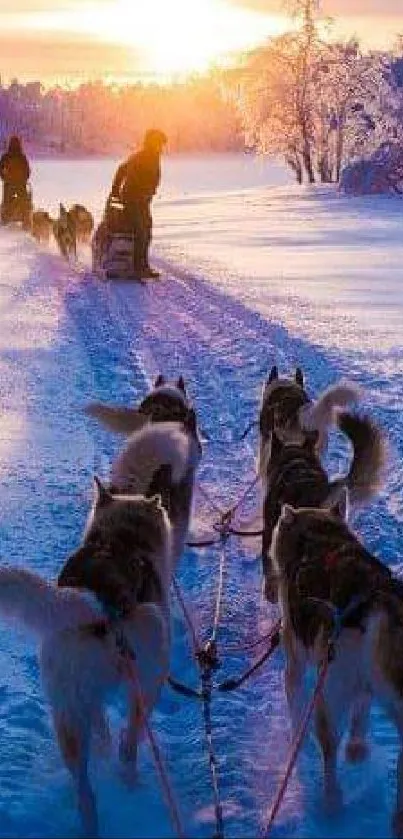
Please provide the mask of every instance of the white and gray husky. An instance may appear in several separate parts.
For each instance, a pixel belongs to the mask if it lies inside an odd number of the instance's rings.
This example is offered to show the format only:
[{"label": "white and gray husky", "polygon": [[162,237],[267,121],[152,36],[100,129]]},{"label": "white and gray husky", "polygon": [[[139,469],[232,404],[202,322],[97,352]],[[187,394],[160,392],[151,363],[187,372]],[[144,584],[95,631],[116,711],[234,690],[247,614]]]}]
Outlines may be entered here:
[{"label": "white and gray husky", "polygon": [[[112,469],[113,486],[107,489],[96,479],[96,497],[79,550],[68,559],[56,583],[50,583],[28,570],[0,567],[0,614],[23,623],[39,636],[42,679],[50,704],[56,734],[63,759],[76,785],[79,809],[86,835],[94,837],[98,834],[97,808],[88,773],[88,761],[92,735],[109,733],[104,710],[108,694],[123,684],[129,697],[127,725],[121,736],[120,757],[129,777],[135,767],[137,744],[142,725],[143,703],[148,714],[153,709],[169,670],[170,646],[170,617],[169,590],[172,575],[183,548],[190,513],[194,477],[201,453],[190,418],[188,425],[166,424],[151,425],[132,436]],[[136,670],[136,681],[130,678],[128,658]]]}]

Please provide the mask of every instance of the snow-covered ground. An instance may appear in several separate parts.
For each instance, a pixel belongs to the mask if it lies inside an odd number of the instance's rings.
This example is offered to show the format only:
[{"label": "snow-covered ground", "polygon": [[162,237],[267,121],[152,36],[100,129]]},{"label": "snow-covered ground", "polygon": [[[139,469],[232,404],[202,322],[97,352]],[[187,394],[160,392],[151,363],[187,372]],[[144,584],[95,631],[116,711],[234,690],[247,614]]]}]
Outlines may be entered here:
[{"label": "snow-covered ground", "polygon": [[[134,402],[144,395],[156,373],[184,374],[195,400],[202,427],[213,437],[228,438],[228,444],[207,444],[199,480],[222,507],[229,507],[253,476],[255,439],[232,443],[256,413],[261,383],[274,361],[285,371],[301,364],[314,394],[343,374],[365,388],[364,405],[377,416],[394,444],[387,491],[355,522],[370,548],[393,565],[399,564],[403,533],[403,423],[401,409],[403,386],[403,204],[397,199],[344,199],[326,190],[296,190],[281,168],[246,157],[167,160],[163,190],[155,205],[155,251],[165,271],[162,281],[146,287],[99,284],[88,272],[88,253],[77,270],[65,265],[57,254],[41,251],[20,233],[0,231],[0,440],[1,558],[36,569],[52,579],[67,555],[78,545],[88,509],[93,471],[107,477],[110,460],[119,443],[82,416],[79,408],[92,398]],[[40,685],[34,642],[0,625],[0,837],[78,836],[79,828],[70,781],[60,763]],[[289,730],[283,690],[280,652],[256,677],[235,694],[213,698],[213,718],[227,837],[254,836],[262,829],[286,755]],[[320,807],[320,763],[312,741],[307,742],[272,835],[303,837],[383,837],[389,835],[397,744],[395,732],[378,709],[373,709],[372,755],[364,767],[339,766],[346,804],[339,818],[327,821]],[[214,834],[214,819],[200,706],[166,690],[153,717],[189,836],[206,837]],[[129,793],[120,784],[113,765],[93,764],[103,835],[107,837],[171,836],[172,830],[147,746],[141,748],[139,788]],[[260,598],[260,571],[256,545],[233,542],[228,558],[221,646],[266,630],[274,616]],[[36,203],[56,209],[59,200],[84,202],[99,215],[116,161],[49,162],[38,160],[33,181]],[[215,550],[187,551],[179,575],[199,631],[207,635],[211,624],[218,563]],[[194,683],[195,679],[185,628],[178,610],[174,619],[175,641],[172,670],[177,677]],[[334,473],[345,465],[346,452],[333,440],[328,463]],[[243,668],[246,658],[223,655],[221,678]],[[111,710],[113,722],[119,722],[119,704]]]}]

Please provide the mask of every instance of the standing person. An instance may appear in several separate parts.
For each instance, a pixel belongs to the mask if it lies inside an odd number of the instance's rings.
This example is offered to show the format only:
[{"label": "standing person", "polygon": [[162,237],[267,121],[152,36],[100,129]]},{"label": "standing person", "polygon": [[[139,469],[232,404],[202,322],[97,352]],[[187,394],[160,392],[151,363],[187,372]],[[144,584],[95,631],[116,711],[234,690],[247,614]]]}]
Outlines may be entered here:
[{"label": "standing person", "polygon": [[13,197],[16,193],[19,197],[26,197],[27,191],[27,185],[30,175],[30,167],[26,156],[23,151],[21,141],[19,137],[15,135],[10,138],[7,151],[3,155],[0,160],[0,176],[3,182],[3,203],[7,204]]},{"label": "standing person", "polygon": [[111,196],[119,198],[125,206],[128,223],[136,236],[137,242],[134,269],[139,278],[154,278],[160,275],[151,268],[149,262],[149,249],[152,237],[152,226],[151,203],[160,183],[161,175],[161,155],[167,140],[165,133],[158,129],[149,129],[145,135],[142,148],[127,159],[118,169],[113,182]]}]

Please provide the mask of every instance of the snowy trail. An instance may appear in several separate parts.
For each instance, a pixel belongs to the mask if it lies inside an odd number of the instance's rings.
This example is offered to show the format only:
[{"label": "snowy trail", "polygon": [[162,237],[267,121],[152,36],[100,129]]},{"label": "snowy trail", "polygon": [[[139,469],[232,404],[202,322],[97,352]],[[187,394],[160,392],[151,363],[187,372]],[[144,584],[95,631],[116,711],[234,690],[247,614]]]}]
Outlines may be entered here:
[{"label": "snowy trail", "polygon": [[[261,384],[272,362],[287,370],[299,363],[307,373],[310,390],[315,393],[343,374],[365,386],[367,405],[390,430],[399,457],[384,496],[360,516],[360,527],[369,545],[392,563],[398,562],[403,535],[402,461],[403,421],[400,408],[402,376],[398,366],[392,376],[393,356],[374,351],[371,365],[351,348],[342,354],[291,334],[242,302],[231,289],[229,293],[166,263],[167,278],[150,286],[102,285],[82,271],[67,268],[58,257],[41,253],[18,234],[1,234],[0,260],[6,279],[2,285],[0,356],[1,405],[0,464],[2,511],[2,559],[36,568],[49,577],[55,576],[65,556],[77,545],[88,508],[93,471],[107,475],[110,460],[119,443],[79,413],[88,399],[106,399],[118,402],[138,401],[157,372],[173,376],[183,372],[194,398],[202,427],[211,435],[235,439],[256,413]],[[79,831],[69,779],[60,764],[43,700],[33,644],[27,638],[0,627],[0,837],[77,836]],[[282,683],[280,653],[240,692],[214,700],[213,714],[227,837],[250,836],[261,830],[286,753],[288,725]],[[347,805],[340,820],[326,821],[320,812],[319,761],[311,743],[307,745],[278,819],[274,836],[387,836],[393,789],[390,779],[396,752],[396,735],[378,712],[374,712],[374,751],[368,767],[340,770]],[[212,836],[214,825],[200,707],[166,690],[153,718],[190,836]],[[102,836],[110,837],[171,836],[171,828],[147,747],[141,750],[139,787],[132,794],[124,790],[111,767],[94,764],[97,792],[101,807]],[[233,642],[269,627],[272,617],[260,597],[260,570],[254,547],[233,542],[229,553],[222,641]],[[239,496],[253,474],[255,440],[239,444],[207,445],[199,480],[224,508]],[[200,633],[209,634],[219,560],[216,551],[188,551],[181,564],[180,578]],[[177,611],[172,669],[178,678],[193,683],[195,676],[182,619]],[[335,439],[329,460],[333,472],[341,469],[347,455]],[[246,660],[236,656],[219,672],[223,677],[243,668]],[[115,703],[112,719],[119,720],[119,703]]]}]

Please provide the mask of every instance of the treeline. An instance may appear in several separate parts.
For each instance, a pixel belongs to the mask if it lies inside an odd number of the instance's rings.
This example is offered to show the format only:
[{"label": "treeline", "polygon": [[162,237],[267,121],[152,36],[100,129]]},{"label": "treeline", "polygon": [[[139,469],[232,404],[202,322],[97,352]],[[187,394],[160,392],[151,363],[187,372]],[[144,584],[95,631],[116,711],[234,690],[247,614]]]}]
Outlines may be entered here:
[{"label": "treeline", "polygon": [[158,126],[168,133],[171,151],[214,151],[237,150],[244,147],[244,139],[241,117],[236,103],[226,95],[223,78],[219,74],[212,73],[207,76],[191,79],[186,82],[167,86],[154,84],[108,85],[100,81],[83,84],[75,89],[58,88],[46,89],[38,82],[24,84],[14,81],[9,86],[0,86],[0,141],[4,142],[10,134],[17,133],[28,143],[39,150],[71,153],[110,154],[119,153],[137,144],[148,127]]}]

